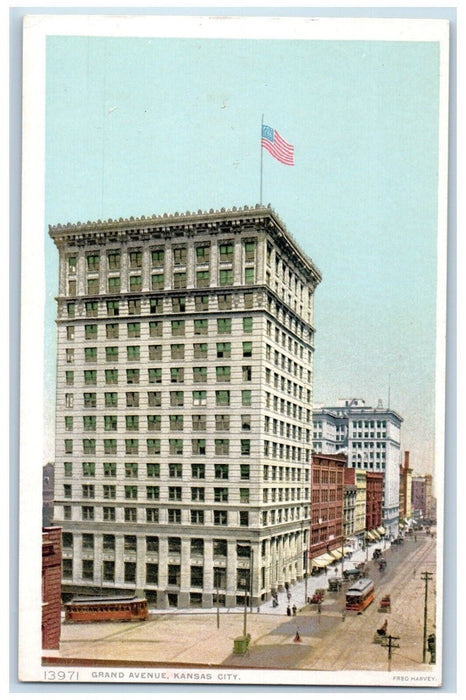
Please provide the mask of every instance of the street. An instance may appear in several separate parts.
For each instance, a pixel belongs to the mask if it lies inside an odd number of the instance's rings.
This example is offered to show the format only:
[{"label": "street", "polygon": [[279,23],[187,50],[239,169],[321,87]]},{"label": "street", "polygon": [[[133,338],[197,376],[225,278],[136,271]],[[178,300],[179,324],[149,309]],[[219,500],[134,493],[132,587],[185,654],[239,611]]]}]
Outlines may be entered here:
[{"label": "street", "polygon": [[[244,632],[244,612],[221,612],[217,620],[216,611],[160,612],[141,623],[63,624],[60,650],[55,657],[49,653],[47,663],[71,662],[89,666],[135,664],[143,666],[211,666],[215,667],[326,670],[388,670],[388,649],[374,642],[374,634],[387,618],[387,634],[397,638],[390,665],[393,672],[429,668],[429,653],[423,666],[423,632],[425,584],[421,577],[423,570],[434,574],[429,590],[427,624],[428,635],[434,631],[435,601],[435,540],[419,534],[416,541],[412,538],[406,539],[404,545],[389,547],[384,554],[388,564],[384,572],[379,571],[377,562],[368,561],[368,574],[375,582],[375,601],[361,614],[349,612],[343,616],[345,589],[337,593],[326,593],[319,613],[316,605],[299,606],[296,617],[288,617],[283,606],[279,614],[271,608],[270,601],[263,605],[260,612],[248,612],[246,622],[251,641],[247,654],[233,654],[233,641]],[[387,593],[392,597],[391,613],[378,613],[380,599]],[[284,603],[287,597],[281,593]]]}]

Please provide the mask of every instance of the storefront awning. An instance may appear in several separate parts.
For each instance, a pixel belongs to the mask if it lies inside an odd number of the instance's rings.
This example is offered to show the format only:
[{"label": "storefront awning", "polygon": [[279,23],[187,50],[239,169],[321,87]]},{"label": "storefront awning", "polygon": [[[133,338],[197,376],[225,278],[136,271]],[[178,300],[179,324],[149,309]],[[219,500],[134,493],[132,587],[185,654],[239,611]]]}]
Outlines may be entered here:
[{"label": "storefront awning", "polygon": [[377,529],[377,531],[381,536],[385,535],[386,531],[384,527],[383,526],[379,526]]},{"label": "storefront awning", "polygon": [[378,530],[372,530],[371,533],[376,541],[380,540],[381,538],[381,537],[377,531]]},{"label": "storefront awning", "polygon": [[321,556],[315,558],[311,560],[311,566],[314,567],[319,568],[323,568],[329,565],[329,561],[323,556]]},{"label": "storefront awning", "polygon": [[366,539],[371,540],[369,541],[374,541],[375,539],[374,535],[371,532],[367,531],[366,534]]},{"label": "storefront awning", "polygon": [[338,560],[342,558],[342,552],[341,547],[340,549],[332,550],[330,553],[330,555],[335,559],[333,560]]}]

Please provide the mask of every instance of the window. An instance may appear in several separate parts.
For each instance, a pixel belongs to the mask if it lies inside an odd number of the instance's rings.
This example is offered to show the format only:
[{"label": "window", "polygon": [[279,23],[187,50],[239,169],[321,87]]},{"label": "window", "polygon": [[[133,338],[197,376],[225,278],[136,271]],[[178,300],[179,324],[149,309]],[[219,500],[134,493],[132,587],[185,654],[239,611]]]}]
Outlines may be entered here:
[{"label": "window", "polygon": [[96,301],[89,301],[85,303],[86,315],[88,317],[98,316],[98,302]]},{"label": "window", "polygon": [[103,513],[103,520],[106,521],[115,521],[116,519],[116,512],[115,507],[111,506],[104,506],[102,511]]},{"label": "window", "polygon": [[184,404],[184,392],[182,391],[172,391],[174,392],[170,392],[170,405],[173,406],[183,406]]},{"label": "window", "polygon": [[196,406],[202,405],[206,405],[206,398],[207,392],[204,390],[193,391],[192,393],[193,399],[193,405]]},{"label": "window", "polygon": [[84,431],[95,431],[96,429],[96,416],[92,415],[93,416],[86,415],[84,416],[83,417],[83,427]]},{"label": "window", "polygon": [[243,320],[243,332],[248,333],[252,332],[253,328],[253,321],[252,317],[244,317]]},{"label": "window", "polygon": [[156,585],[158,584],[158,564],[154,563],[146,563],[146,583]]},{"label": "window", "polygon": [[231,370],[230,366],[217,366],[216,369],[216,378],[217,382],[230,382],[231,376]]},{"label": "window", "polygon": [[191,572],[190,583],[192,587],[203,587],[203,566],[191,566]]},{"label": "window", "polygon": [[207,367],[193,367],[193,381],[197,383],[203,383],[207,381]]},{"label": "window", "polygon": [[163,334],[163,325],[162,321],[150,321],[149,324],[149,331],[150,337],[161,337]]},{"label": "window", "polygon": [[135,583],[136,579],[136,562],[124,562],[124,579],[125,583]]},{"label": "window", "polygon": [[71,506],[69,505],[64,505],[63,508],[63,519],[66,520],[71,520],[72,513]]},{"label": "window", "polygon": [[182,465],[179,463],[169,463],[169,478],[182,478]]},{"label": "window", "polygon": [[252,342],[250,341],[246,341],[244,342],[243,343],[243,357],[251,357],[252,355]]},{"label": "window", "polygon": [[249,390],[243,390],[241,391],[242,399],[242,405],[245,406],[250,406],[251,404],[251,391]]},{"label": "window", "polygon": [[210,246],[208,245],[196,246],[196,262],[199,264],[208,263],[210,258]]},{"label": "window", "polygon": [[116,497],[116,486],[114,485],[103,485],[103,498],[106,499],[114,500]]},{"label": "window", "polygon": [[216,350],[217,358],[222,359],[220,358],[229,359],[231,356],[231,343],[229,342],[222,342],[216,344]]},{"label": "window", "polygon": [[99,293],[99,279],[97,278],[89,278],[87,281],[87,294],[90,295],[94,295]]},{"label": "window", "polygon": [[161,405],[161,392],[157,391],[158,392],[150,391],[152,392],[148,392],[148,406],[153,407],[160,407]]},{"label": "window", "polygon": [[142,289],[142,276],[140,275],[131,275],[129,279],[130,284],[129,285],[129,290],[130,292],[134,292],[141,291]]},{"label": "window", "polygon": [[68,295],[71,296],[75,296],[76,294],[77,287],[77,283],[75,279],[71,279],[68,283]]},{"label": "window", "polygon": [[233,270],[230,268],[226,269],[220,269],[219,274],[219,284],[222,286],[228,286],[233,284]]},{"label": "window", "polygon": [[172,300],[172,311],[176,313],[181,313],[186,311],[186,299],[183,295],[183,297],[174,297]]},{"label": "window", "polygon": [[209,301],[209,297],[205,295],[201,295],[203,296],[196,296],[195,299],[195,310],[197,311],[201,311],[208,310]]},{"label": "window", "polygon": [[219,310],[228,310],[232,308],[232,295],[230,294],[220,294],[222,295],[218,295],[218,306]]},{"label": "window", "polygon": [[172,455],[182,455],[183,453],[183,440],[181,439],[170,439],[169,442],[169,454]]},{"label": "window", "polygon": [[70,386],[74,384],[74,371],[66,371],[65,373],[65,377],[66,385]]},{"label": "window", "polygon": [[94,506],[82,506],[81,511],[82,516],[82,520],[93,521],[94,519]]},{"label": "window", "polygon": [[219,390],[215,392],[216,396],[216,405],[219,406],[229,406],[230,404],[230,391],[226,390]]},{"label": "window", "polygon": [[91,439],[85,438],[87,439],[83,439],[83,454],[90,454],[95,455],[96,451],[96,443],[95,439]]},{"label": "window", "polygon": [[215,439],[215,454],[218,455],[228,455],[229,453],[229,439]]},{"label": "window", "polygon": [[64,472],[65,476],[71,476],[72,474],[72,463],[70,462],[65,462],[64,465]]},{"label": "window", "polygon": [[107,385],[116,384],[118,383],[118,370],[116,369],[106,369],[105,372],[105,382]]},{"label": "window", "polygon": [[164,274],[162,273],[156,273],[158,274],[153,274],[151,277],[151,286],[152,290],[163,290],[164,288]]},{"label": "window", "polygon": [[127,324],[127,332],[128,338],[139,338],[140,336],[140,323],[138,322],[132,322]]},{"label": "window", "polygon": [[137,499],[137,486],[135,485],[126,485],[124,487],[125,500]]},{"label": "window", "polygon": [[194,344],[194,358],[197,359],[206,359],[207,357],[208,347],[207,343],[198,343]]},{"label": "window", "polygon": [[178,565],[168,564],[168,584],[178,586],[180,585],[180,566]]},{"label": "window", "polygon": [[71,498],[72,496],[72,485],[68,484],[64,484],[63,490],[64,492],[64,498]]},{"label": "window", "polygon": [[152,266],[155,267],[159,267],[163,266],[164,262],[164,249],[156,249],[151,252]]},{"label": "window", "polygon": [[199,288],[204,288],[209,286],[210,282],[210,274],[209,270],[198,270],[196,273],[196,287]]},{"label": "window", "polygon": [[159,415],[148,415],[147,418],[147,427],[148,431],[160,431],[161,429],[161,416]]},{"label": "window", "polygon": [[150,298],[149,300],[149,304],[150,314],[159,314],[163,313],[163,299],[159,298]]},{"label": "window", "polygon": [[94,564],[93,560],[89,560],[87,559],[82,561],[82,578],[86,580],[93,580],[94,576]]},{"label": "window", "polygon": [[132,250],[130,251],[129,252],[129,264],[131,269],[141,268],[142,264],[142,251],[140,250]]},{"label": "window", "polygon": [[[139,407],[139,393],[137,392],[126,392],[126,406],[129,407]],[[117,396],[116,394],[113,395]]]},{"label": "window", "polygon": [[66,336],[67,340],[74,340],[75,334],[75,330],[74,326],[67,326],[66,329]]},{"label": "window", "polygon": [[229,431],[230,427],[230,419],[229,415],[225,414],[219,414],[215,415],[215,420],[216,430],[221,431]]},{"label": "window", "polygon": [[[173,523],[180,524],[181,522],[181,510],[179,509],[168,509],[168,521],[169,523]],[[170,564],[169,567],[170,569]]]},{"label": "window", "polygon": [[208,320],[206,319],[196,319],[198,320],[194,320],[194,335],[207,335],[208,329]]},{"label": "window", "polygon": [[142,313],[141,312],[141,301],[138,299],[129,299],[128,302],[128,312],[130,315],[134,315]]},{"label": "window", "polygon": [[147,463],[146,466],[146,474],[148,478],[160,478],[160,464],[158,463]]},{"label": "window", "polygon": [[185,289],[186,287],[186,272],[175,272],[173,276],[173,288],[176,289]]},{"label": "window", "polygon": [[229,473],[229,465],[227,464],[215,464],[214,467],[214,474],[216,479],[228,479]]},{"label": "window", "polygon": [[219,252],[220,262],[232,262],[233,258],[233,244],[229,243],[225,244],[221,244],[219,247]]},{"label": "window", "polygon": [[217,525],[227,525],[227,511],[219,510],[214,510],[214,524]]},{"label": "window", "polygon": [[148,371],[148,377],[149,383],[161,383],[162,381],[162,369],[160,368],[149,368]]},{"label": "window", "polygon": [[140,373],[139,369],[128,369],[126,370],[127,382],[129,384],[139,384],[139,379]]},{"label": "window", "polygon": [[121,258],[120,251],[118,250],[113,250],[108,252],[107,256],[108,264],[108,268],[111,270],[119,270],[120,268],[120,262]]},{"label": "window", "polygon": [[73,428],[73,416],[65,416],[65,428],[67,431],[71,431]]},{"label": "window", "polygon": [[245,259],[247,261],[253,261],[255,256],[255,249],[256,245],[254,241],[248,241],[244,243]]},{"label": "window", "polygon": [[100,256],[98,252],[94,252],[87,255],[87,269],[90,271],[99,271],[100,265]]},{"label": "window", "polygon": [[[184,344],[173,344],[169,347],[171,347],[171,359],[184,359],[185,355],[185,348]],[[149,346],[152,347],[159,347],[161,350],[161,346]],[[150,356],[150,359],[161,359],[161,357],[159,358],[151,358]],[[161,356],[161,351],[160,354]]]},{"label": "window", "polygon": [[183,367],[179,368],[170,368],[171,383],[183,383],[184,381],[184,368]]},{"label": "window", "polygon": [[125,522],[136,522],[137,520],[137,508],[125,507],[124,510],[124,518]]},{"label": "window", "polygon": [[197,464],[197,463],[191,465],[191,474],[193,479],[204,479],[205,477],[205,464]]},{"label": "window", "polygon": [[224,487],[215,487],[214,490],[214,501],[217,502],[228,502],[228,488]]},{"label": "window", "polygon": [[147,454],[150,455],[159,455],[160,453],[160,439],[152,438],[148,438],[146,442],[147,448]]},{"label": "window", "polygon": [[119,302],[117,301],[113,301],[109,300],[106,302],[107,310],[107,315],[110,316],[118,316],[119,314]]},{"label": "window", "polygon": [[250,366],[243,366],[242,369],[242,378],[243,382],[248,382],[252,380],[252,367]]},{"label": "window", "polygon": [[87,385],[96,385],[97,381],[97,371],[95,370],[84,370],[84,383]]},{"label": "window", "polygon": [[[83,399],[84,407],[87,408],[95,408],[96,406],[96,393],[84,393],[83,395]],[[71,395],[66,395],[69,396],[73,396]]]},{"label": "window", "polygon": [[117,346],[113,346],[111,347],[107,347],[105,348],[106,360],[108,362],[117,362],[118,360],[118,348]]},{"label": "window", "polygon": [[183,415],[170,415],[169,418],[169,422],[170,430],[173,431],[182,431],[183,429],[184,420],[183,419]]},{"label": "window", "polygon": [[73,318],[75,315],[75,310],[76,306],[74,302],[70,302],[69,304],[68,302],[66,306],[67,310],[67,315],[69,318]]},{"label": "window", "polygon": [[139,416],[137,415],[126,415],[125,417],[126,429],[128,431],[138,431],[139,429]]},{"label": "window", "polygon": [[206,429],[206,416],[204,415],[193,415],[192,418],[192,425],[193,431],[205,431]]},{"label": "window", "polygon": [[194,438],[193,440],[192,438],[192,454],[195,455],[205,455],[206,453],[206,441],[207,440],[203,439]]},{"label": "window", "polygon": [[255,281],[255,268],[253,267],[246,267],[244,271],[245,280],[245,284],[253,284]]},{"label": "window", "polygon": [[83,476],[90,477],[94,477],[95,475],[95,463],[93,462],[85,462],[83,463],[82,464],[82,472]]},{"label": "window", "polygon": [[187,255],[187,251],[186,247],[179,247],[173,249],[173,261],[175,265],[185,264],[186,263]]},{"label": "window", "polygon": [[241,427],[243,431],[250,431],[251,429],[251,416],[248,414],[243,414],[241,417]]},{"label": "window", "polygon": [[140,358],[140,346],[127,346],[127,360],[130,361],[138,361]]},{"label": "window", "polygon": [[111,438],[113,439],[104,439],[104,454],[116,454],[117,452],[117,443],[116,439]]},{"label": "window", "polygon": [[175,320],[171,322],[172,337],[173,336],[184,336],[185,334],[185,321],[183,320]]},{"label": "window", "polygon": [[240,476],[241,480],[249,480],[250,476],[250,465],[248,464],[241,464],[240,467]]},{"label": "window", "polygon": [[240,503],[249,503],[249,488],[240,488],[239,492],[240,494]]},{"label": "window", "polygon": [[104,429],[107,431],[116,431],[117,429],[117,416],[104,416]]},{"label": "window", "polygon": [[247,511],[240,511],[239,516],[239,522],[240,526],[244,526],[245,527],[249,526],[249,512]]},{"label": "window", "polygon": [[68,271],[73,274],[77,272],[76,271],[77,257],[74,255],[68,257]]},{"label": "window", "polygon": [[231,319],[227,318],[223,319],[219,318],[221,319],[217,319],[217,332],[220,334],[224,334],[231,333]]},{"label": "window", "polygon": [[108,292],[112,294],[116,294],[120,292],[121,286],[121,281],[119,276],[109,276],[107,282],[108,288]]},{"label": "window", "polygon": [[120,337],[119,336],[119,325],[115,323],[109,323],[111,324],[106,324],[106,335],[107,339],[116,338]]},{"label": "window", "polygon": [[241,454],[244,455],[250,455],[250,440],[248,439],[242,439],[241,442]]},{"label": "window", "polygon": [[69,363],[73,363],[74,361],[74,349],[67,348],[66,351],[66,362]]},{"label": "window", "polygon": [[205,492],[204,487],[191,487],[191,500],[194,501],[202,501],[202,503],[205,499]]},{"label": "window", "polygon": [[127,439],[126,438],[125,443],[126,454],[138,454],[138,450],[139,442],[137,439]]},{"label": "window", "polygon": [[150,486],[146,486],[146,498],[149,500],[158,500],[159,498],[159,494],[160,490],[159,486],[155,486],[151,485]]}]

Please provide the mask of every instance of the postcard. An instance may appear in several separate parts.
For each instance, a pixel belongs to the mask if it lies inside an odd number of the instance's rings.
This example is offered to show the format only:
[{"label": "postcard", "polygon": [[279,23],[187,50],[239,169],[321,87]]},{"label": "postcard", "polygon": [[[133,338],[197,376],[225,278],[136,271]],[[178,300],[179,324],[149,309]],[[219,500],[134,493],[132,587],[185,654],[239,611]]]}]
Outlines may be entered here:
[{"label": "postcard", "polygon": [[69,684],[214,685],[438,687],[442,685],[446,308],[448,169],[449,24],[448,20],[249,16],[148,15],[27,15],[24,26],[20,482],[19,681]]}]

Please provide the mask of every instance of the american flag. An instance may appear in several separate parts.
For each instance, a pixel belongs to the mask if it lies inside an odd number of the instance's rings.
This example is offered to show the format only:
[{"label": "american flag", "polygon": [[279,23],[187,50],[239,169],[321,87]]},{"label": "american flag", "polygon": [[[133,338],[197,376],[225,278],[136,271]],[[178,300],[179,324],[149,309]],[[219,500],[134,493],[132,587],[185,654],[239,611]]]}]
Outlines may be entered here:
[{"label": "american flag", "polygon": [[285,165],[294,166],[294,146],[285,141],[278,132],[268,125],[262,125],[262,137],[261,141],[262,147],[266,149],[272,156]]}]

